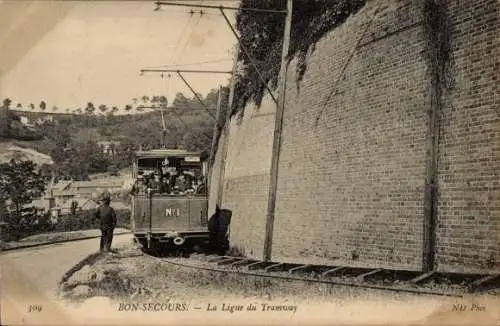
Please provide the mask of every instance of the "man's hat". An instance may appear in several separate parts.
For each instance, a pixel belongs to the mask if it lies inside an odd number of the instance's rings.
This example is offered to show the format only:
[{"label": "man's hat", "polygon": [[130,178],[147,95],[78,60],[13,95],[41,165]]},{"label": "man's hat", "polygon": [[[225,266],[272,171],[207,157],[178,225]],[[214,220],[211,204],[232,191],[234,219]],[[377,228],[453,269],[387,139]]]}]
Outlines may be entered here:
[{"label": "man's hat", "polygon": [[110,201],[110,194],[106,192],[102,194],[101,193],[100,200],[103,201]]}]

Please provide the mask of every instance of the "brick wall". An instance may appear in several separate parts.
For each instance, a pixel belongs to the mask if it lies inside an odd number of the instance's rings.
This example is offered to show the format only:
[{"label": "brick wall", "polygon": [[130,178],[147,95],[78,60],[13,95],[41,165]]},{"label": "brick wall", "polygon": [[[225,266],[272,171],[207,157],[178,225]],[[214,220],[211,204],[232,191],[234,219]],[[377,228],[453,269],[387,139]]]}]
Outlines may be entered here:
[{"label": "brick wall", "polygon": [[459,0],[455,1],[447,0],[451,35],[451,70],[455,83],[454,88],[443,94],[444,105],[442,110],[439,158],[438,184],[439,194],[437,237],[437,270],[488,271],[500,271],[500,98],[499,67],[500,3],[495,0],[469,1]]},{"label": "brick wall", "polygon": [[[231,244],[240,249],[250,257],[262,259],[265,224],[268,197],[270,165],[273,136],[275,112],[275,106],[268,94],[264,98],[260,108],[250,104],[246,109],[244,117],[240,122],[236,116],[231,120],[229,132],[227,151],[227,159],[224,178],[224,188],[221,208],[231,210],[234,215],[230,226],[230,236]],[[220,141],[219,148],[224,147]]]},{"label": "brick wall", "polygon": [[[436,104],[431,101],[433,72],[429,59],[430,46],[423,0],[386,0],[380,8],[377,1],[369,1],[362,10],[325,36],[307,58],[307,69],[299,88],[295,82],[295,61],[290,66],[287,77],[287,98],[284,116],[272,254],[272,259],[278,261],[323,264],[340,264],[416,270],[423,269],[424,247],[424,194],[428,160],[429,112]],[[500,203],[499,183],[500,131],[498,61],[498,2],[494,0],[470,1],[447,1],[452,49],[452,71],[456,82],[455,89],[443,93],[441,100],[437,179],[439,184],[436,237],[436,260],[438,269],[444,271],[498,271]],[[267,97],[259,110],[251,105],[246,109],[244,121],[239,125],[233,117],[230,132],[222,208],[232,209],[231,242],[252,257],[262,258],[275,105]]]},{"label": "brick wall", "polygon": [[[378,15],[371,20],[378,3],[372,2],[317,44],[315,53],[308,58],[308,69],[298,91],[292,87],[288,88],[279,176],[275,229],[272,255],[275,260],[296,262],[379,266],[420,270],[422,258],[422,222],[425,169],[425,144],[428,105],[426,61],[423,52],[427,45],[421,22],[423,16],[411,14],[416,5],[405,0],[380,8]],[[293,69],[286,80],[294,80]]]}]

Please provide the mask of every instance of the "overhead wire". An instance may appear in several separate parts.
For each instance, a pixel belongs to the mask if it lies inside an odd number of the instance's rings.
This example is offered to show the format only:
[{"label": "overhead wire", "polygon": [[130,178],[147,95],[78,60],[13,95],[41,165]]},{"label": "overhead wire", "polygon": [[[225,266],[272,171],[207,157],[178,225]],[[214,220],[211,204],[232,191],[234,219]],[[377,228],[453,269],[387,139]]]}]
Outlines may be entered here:
[{"label": "overhead wire", "polygon": [[[192,14],[186,21],[183,28],[181,33],[178,38],[175,44],[174,49],[168,61],[170,63],[172,63],[172,61],[176,56],[179,50],[179,46],[183,39],[185,34],[189,27],[192,20]],[[160,108],[162,133],[162,142],[166,141],[167,140],[163,139],[167,130],[167,124],[165,120],[166,116],[166,110],[163,109],[165,108]],[[167,87],[166,94],[168,94],[170,90],[170,74],[167,74]],[[164,76],[162,73],[162,80]]]},{"label": "overhead wire", "polygon": [[194,62],[181,64],[165,65],[154,66],[145,68],[146,69],[154,69],[167,68],[176,67],[193,66],[202,64],[213,63],[228,62],[233,60],[231,58],[227,58],[225,59],[221,59],[204,61]]},{"label": "overhead wire", "polygon": [[195,22],[193,27],[189,35],[181,48],[183,50],[181,50],[176,58],[175,63],[176,64],[179,59],[184,53],[185,49],[186,51],[186,46],[190,43],[190,39],[199,23],[201,21],[202,15],[200,14]]},{"label": "overhead wire", "polygon": [[[183,55],[186,47],[190,42],[191,37],[196,29],[196,28],[201,20],[203,13],[200,11],[198,18],[195,22],[191,30],[189,35],[186,39],[186,43],[185,41],[181,48],[183,50],[181,51],[180,51],[174,62],[176,65],[179,58],[179,57]],[[200,0],[200,3],[198,4],[202,5],[204,1],[205,0]],[[193,11],[190,12],[192,18],[195,12]]]},{"label": "overhead wire", "polygon": [[[191,30],[190,34],[189,35],[186,39],[186,42],[183,44],[182,49],[179,53],[176,60],[175,59],[175,64],[177,64],[177,60],[184,54],[184,50],[185,51],[187,46],[190,42],[191,37],[196,30],[196,29],[202,18],[202,17],[205,13],[200,12],[199,16]],[[190,107],[188,104],[186,98],[185,100],[186,106],[189,107]],[[204,0],[200,0],[200,5],[203,4]],[[204,135],[208,137],[206,133],[203,132]]]},{"label": "overhead wire", "polygon": [[[212,63],[216,62],[229,61],[228,59],[216,60],[195,63],[181,64],[177,64],[177,62],[184,53],[188,44],[190,43],[190,39],[196,28],[200,22],[203,15],[208,14],[200,10],[198,19],[195,22],[191,29],[191,31],[184,44],[181,43],[188,28],[191,24],[192,20],[191,19],[192,15],[198,12],[190,11],[191,15],[187,21],[177,41],[175,46],[175,50],[173,51],[169,61],[170,67],[177,67],[193,65],[207,63]],[[171,113],[181,122],[185,129],[189,129],[187,125],[177,112],[177,110]],[[170,86],[171,81],[170,79],[171,75],[167,74],[168,81],[167,82],[167,88],[169,92]],[[193,111],[196,109],[190,107],[185,99],[186,108],[188,108]],[[208,138],[211,138],[204,132],[201,133]],[[201,0],[200,5],[205,1]],[[163,72],[161,77],[164,78]],[[165,67],[164,65],[159,67]],[[165,112],[165,118],[167,113]],[[197,111],[201,109],[195,110]]]}]

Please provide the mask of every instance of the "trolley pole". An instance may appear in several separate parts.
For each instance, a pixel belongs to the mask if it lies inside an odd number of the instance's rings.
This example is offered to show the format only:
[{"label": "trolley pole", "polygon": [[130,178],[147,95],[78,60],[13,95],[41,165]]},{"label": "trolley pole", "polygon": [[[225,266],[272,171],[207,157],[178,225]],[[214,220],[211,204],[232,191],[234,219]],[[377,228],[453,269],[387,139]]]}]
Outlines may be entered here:
[{"label": "trolley pole", "polygon": [[264,243],[264,260],[267,261],[271,260],[273,234],[278,177],[279,159],[281,141],[282,125],[285,103],[286,76],[288,65],[288,60],[287,58],[289,50],[292,16],[293,6],[292,8],[293,0],[287,0],[287,9],[284,33],[281,63],[281,67],[278,82],[278,98],[276,112],[274,134],[271,163],[270,182],[268,197],[268,204],[266,224],[266,231]]}]

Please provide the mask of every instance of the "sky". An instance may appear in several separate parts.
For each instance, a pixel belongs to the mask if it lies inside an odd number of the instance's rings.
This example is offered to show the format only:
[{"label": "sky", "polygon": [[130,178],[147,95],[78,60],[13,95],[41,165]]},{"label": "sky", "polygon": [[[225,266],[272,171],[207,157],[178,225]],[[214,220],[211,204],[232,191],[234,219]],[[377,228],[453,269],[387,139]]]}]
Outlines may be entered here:
[{"label": "sky", "polygon": [[[17,1],[0,0],[0,98],[10,97],[14,105],[21,102],[25,108],[31,103],[37,106],[43,99],[50,109],[55,104],[60,110],[82,108],[90,101],[97,106],[101,104],[122,108],[134,98],[157,95],[166,95],[170,103],[179,91],[189,97],[193,96],[190,90],[175,73],[163,78],[157,73],[147,73],[141,76],[140,68],[164,68],[231,71],[233,63],[233,48],[237,41],[218,10],[205,9],[206,14],[195,13],[191,16],[187,7],[163,6],[156,12],[154,1],[60,1],[56,2],[40,1]],[[183,75],[196,91],[205,95],[212,89],[228,83],[229,74],[195,74],[187,73]],[[238,6],[238,1],[193,0],[189,1],[176,1],[183,3]],[[233,23],[235,11],[226,11]]]}]

